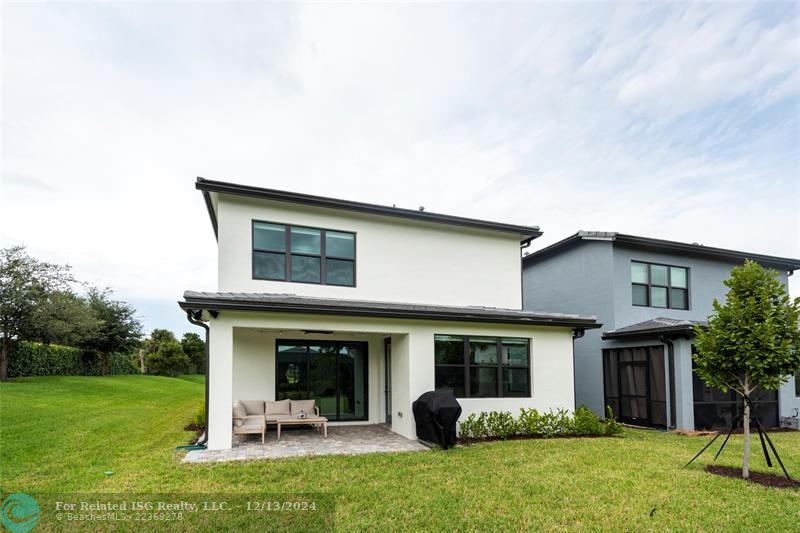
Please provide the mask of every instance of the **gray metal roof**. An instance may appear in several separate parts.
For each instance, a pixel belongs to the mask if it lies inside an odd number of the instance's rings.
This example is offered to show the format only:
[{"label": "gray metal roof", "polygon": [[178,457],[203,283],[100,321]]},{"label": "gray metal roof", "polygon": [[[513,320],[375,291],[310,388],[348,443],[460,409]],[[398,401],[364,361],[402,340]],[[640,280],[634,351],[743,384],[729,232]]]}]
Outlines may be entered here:
[{"label": "gray metal roof", "polygon": [[423,221],[509,233],[518,235],[521,242],[526,243],[542,235],[539,227],[514,224],[462,217],[437,213],[421,210],[408,209],[307,194],[252,186],[207,179],[198,176],[195,188],[202,190],[215,235],[218,231],[216,214],[209,196],[211,192],[243,196],[336,209]]},{"label": "gray metal roof", "polygon": [[584,241],[607,241],[617,245],[649,251],[672,254],[682,256],[690,256],[716,259],[736,263],[743,263],[747,258],[766,266],[792,271],[800,269],[800,259],[781,257],[706,246],[701,244],[672,241],[612,232],[588,231],[582,230],[542,249],[526,254],[523,259],[524,263],[531,263],[559,253],[571,247]]},{"label": "gray metal roof", "polygon": [[659,317],[649,320],[608,331],[602,333],[602,338],[606,339],[656,336],[666,334],[685,334],[693,332],[694,325],[706,325],[706,321],[676,319]]},{"label": "gray metal roof", "polygon": [[334,314],[344,316],[366,316],[405,319],[443,320],[560,326],[587,329],[602,327],[593,316],[589,317],[572,314],[554,313],[490,307],[472,306],[446,306],[410,303],[387,302],[360,300],[349,300],[302,296],[291,294],[223,292],[205,292],[185,291],[184,300],[177,303],[185,310],[230,310],[317,314]]}]

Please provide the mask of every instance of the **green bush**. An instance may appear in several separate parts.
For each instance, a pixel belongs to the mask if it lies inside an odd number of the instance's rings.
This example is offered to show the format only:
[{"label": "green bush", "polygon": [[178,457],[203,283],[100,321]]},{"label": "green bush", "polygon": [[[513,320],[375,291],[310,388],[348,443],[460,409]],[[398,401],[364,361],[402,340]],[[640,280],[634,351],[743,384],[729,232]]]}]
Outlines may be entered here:
[{"label": "green bush", "polygon": [[462,438],[467,438],[478,439],[490,437],[486,422],[486,413],[482,412],[478,416],[471,414],[462,422],[461,422],[459,427]]},{"label": "green bush", "polygon": [[605,434],[608,436],[617,436],[622,435],[623,431],[623,427],[614,417],[612,408],[609,406],[607,406],[607,417],[604,424],[605,428]]},{"label": "green bush", "polygon": [[584,405],[582,405],[574,412],[572,434],[580,436],[585,436],[602,435],[606,433],[602,423],[598,417],[594,415],[589,408]]},{"label": "green bush", "polygon": [[189,359],[183,351],[181,344],[176,341],[167,341],[161,343],[157,351],[148,355],[146,361],[146,365],[148,373],[158,375],[176,377],[187,370],[190,364]]},{"label": "green bush", "polygon": [[518,425],[512,414],[504,411],[502,412],[491,411],[486,416],[486,421],[487,431],[489,435],[502,439],[505,439],[516,434]]},{"label": "green bush", "polygon": [[519,424],[521,433],[527,435],[547,438],[566,435],[573,433],[573,429],[574,423],[567,410],[562,409],[540,413],[535,409],[528,409],[522,408],[520,411]]},{"label": "green bush", "polygon": [[[54,375],[101,375],[100,355],[92,352],[85,352],[77,348],[57,345],[23,341],[15,343],[9,355],[9,377],[43,376]],[[138,369],[128,354],[111,353],[108,360],[108,374],[133,374],[138,373]]]},{"label": "green bush", "polygon": [[195,413],[193,417],[192,422],[194,426],[200,429],[205,429],[206,425],[206,418],[205,403],[203,400],[197,407]]},{"label": "green bush", "polygon": [[616,436],[622,433],[621,425],[614,420],[611,411],[607,421],[602,421],[585,406],[581,406],[572,414],[564,409],[541,412],[535,409],[520,409],[520,416],[515,419],[511,413],[493,411],[470,415],[458,425],[461,439],[506,439],[515,435],[543,438],[549,438],[571,436]]}]

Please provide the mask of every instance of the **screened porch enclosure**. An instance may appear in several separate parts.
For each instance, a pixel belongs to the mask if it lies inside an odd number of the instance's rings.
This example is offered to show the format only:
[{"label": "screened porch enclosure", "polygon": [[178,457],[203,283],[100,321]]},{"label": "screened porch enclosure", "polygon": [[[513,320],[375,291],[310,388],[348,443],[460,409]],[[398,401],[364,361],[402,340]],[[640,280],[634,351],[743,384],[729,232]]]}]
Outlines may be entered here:
[{"label": "screened porch enclosure", "polygon": [[668,423],[666,366],[663,346],[649,346],[643,347],[608,349],[603,350],[605,405],[611,407],[615,416],[622,421],[636,425],[666,427]]},{"label": "screened porch enclosure", "polygon": [[332,421],[345,421],[368,420],[368,396],[367,373],[368,342],[348,341],[288,340],[280,339],[276,345],[276,400],[288,399],[295,400],[314,399],[321,415]]}]

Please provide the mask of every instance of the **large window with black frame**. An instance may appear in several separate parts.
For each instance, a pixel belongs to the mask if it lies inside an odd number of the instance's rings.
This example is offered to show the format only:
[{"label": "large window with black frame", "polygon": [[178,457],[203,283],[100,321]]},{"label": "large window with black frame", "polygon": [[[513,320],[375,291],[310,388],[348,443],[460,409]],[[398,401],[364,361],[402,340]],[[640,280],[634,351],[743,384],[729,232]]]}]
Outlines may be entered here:
[{"label": "large window with black frame", "polygon": [[689,309],[689,269],[684,267],[665,265],[635,261],[631,261],[632,302],[634,306],[679,309],[685,310]]},{"label": "large window with black frame", "polygon": [[434,336],[435,354],[435,389],[449,389],[458,398],[531,397],[530,372],[530,339],[455,335],[438,335]]},{"label": "large window with black frame", "polygon": [[258,221],[252,221],[252,279],[344,286],[355,286],[356,272],[355,233]]}]

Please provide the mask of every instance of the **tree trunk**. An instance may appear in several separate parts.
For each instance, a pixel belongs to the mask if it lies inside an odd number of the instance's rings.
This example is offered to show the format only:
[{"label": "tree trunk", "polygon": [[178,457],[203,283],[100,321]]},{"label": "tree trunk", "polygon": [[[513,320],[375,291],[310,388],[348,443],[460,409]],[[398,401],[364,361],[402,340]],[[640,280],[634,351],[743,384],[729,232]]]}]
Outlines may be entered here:
[{"label": "tree trunk", "polygon": [[108,372],[108,353],[103,352],[102,354],[101,352],[101,375],[105,376]]},{"label": "tree trunk", "polygon": [[8,369],[9,343],[9,339],[6,337],[2,337],[0,340],[0,380],[4,381],[8,379]]},{"label": "tree trunk", "polygon": [[750,464],[750,405],[749,398],[750,390],[747,376],[745,379],[745,394],[744,398],[745,402],[744,407],[743,421],[744,443],[742,474],[742,479],[749,479],[750,475],[749,462]]}]

